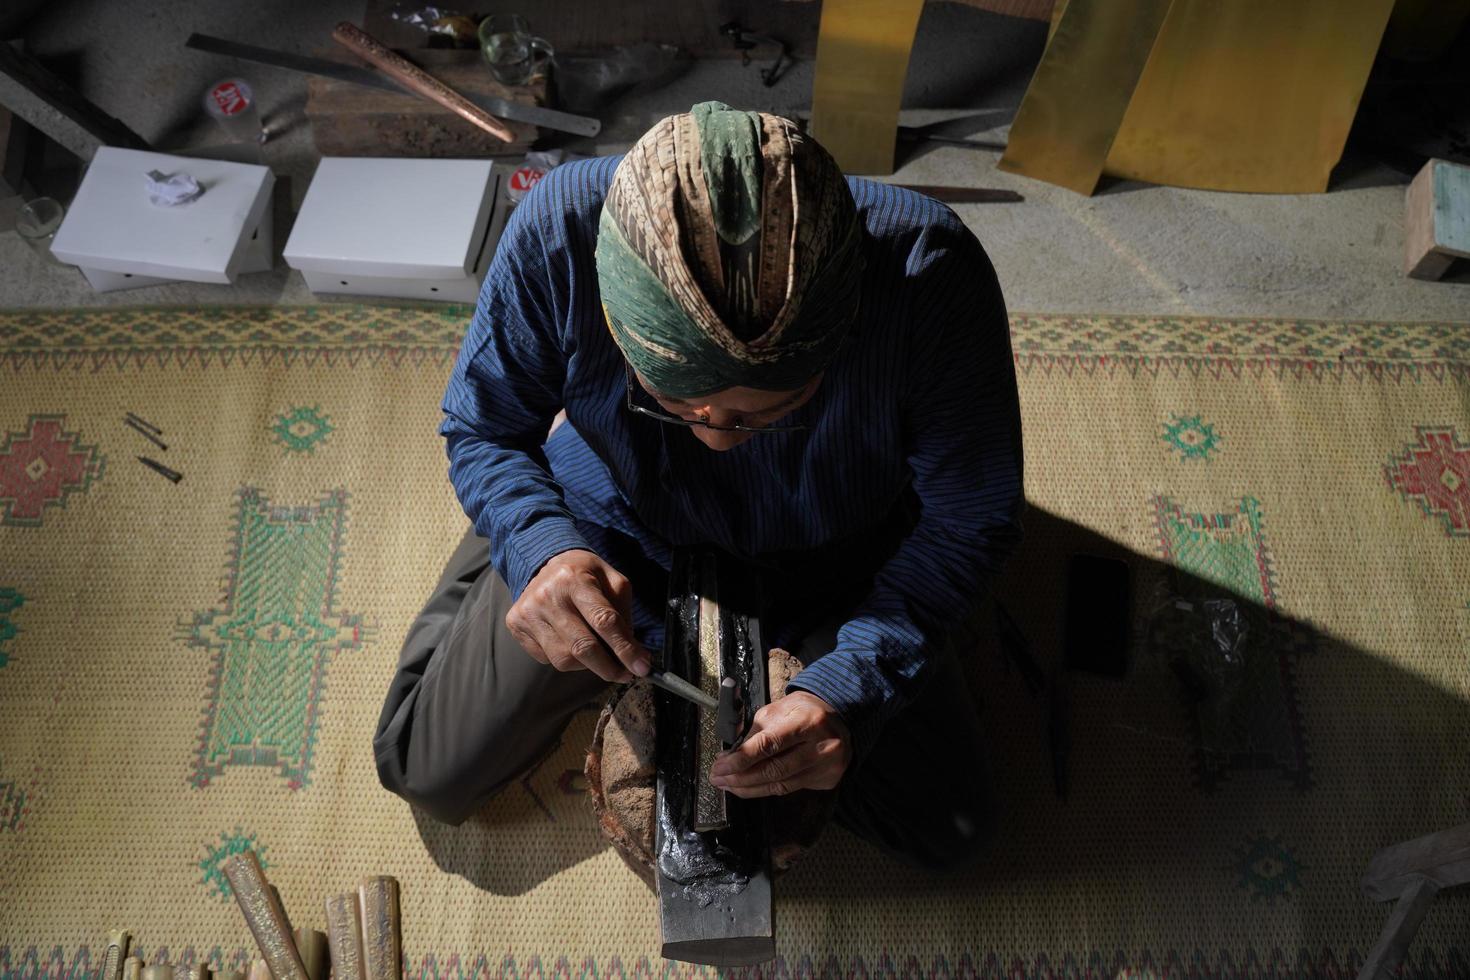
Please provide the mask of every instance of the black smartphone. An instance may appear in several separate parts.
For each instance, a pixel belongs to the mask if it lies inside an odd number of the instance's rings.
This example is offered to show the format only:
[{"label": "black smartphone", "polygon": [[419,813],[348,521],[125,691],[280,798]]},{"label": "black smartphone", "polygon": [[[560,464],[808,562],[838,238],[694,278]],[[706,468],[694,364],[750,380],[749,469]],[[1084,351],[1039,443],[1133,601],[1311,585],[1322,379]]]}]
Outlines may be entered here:
[{"label": "black smartphone", "polygon": [[1122,678],[1127,672],[1131,629],[1130,570],[1126,562],[1116,559],[1076,553],[1069,559],[1064,630],[1064,661],[1067,668],[1115,678]]}]

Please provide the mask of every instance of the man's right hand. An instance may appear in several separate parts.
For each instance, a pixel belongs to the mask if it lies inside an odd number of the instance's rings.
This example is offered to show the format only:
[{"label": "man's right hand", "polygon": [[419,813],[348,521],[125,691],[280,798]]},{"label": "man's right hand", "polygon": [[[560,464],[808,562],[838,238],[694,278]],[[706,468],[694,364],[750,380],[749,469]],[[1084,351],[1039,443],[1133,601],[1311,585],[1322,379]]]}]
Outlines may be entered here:
[{"label": "man's right hand", "polygon": [[505,616],[507,628],[533,658],[562,672],[585,669],[610,682],[625,682],[649,674],[651,657],[632,632],[632,587],[627,579],[591,551],[573,550],[556,555],[537,573]]}]

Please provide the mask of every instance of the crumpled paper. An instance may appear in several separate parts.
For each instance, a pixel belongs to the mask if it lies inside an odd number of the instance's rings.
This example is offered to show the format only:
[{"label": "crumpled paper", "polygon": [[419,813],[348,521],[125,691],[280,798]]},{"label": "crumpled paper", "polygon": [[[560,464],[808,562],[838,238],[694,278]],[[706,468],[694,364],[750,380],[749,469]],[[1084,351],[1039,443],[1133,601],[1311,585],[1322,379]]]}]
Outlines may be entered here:
[{"label": "crumpled paper", "polygon": [[186,173],[166,174],[156,169],[145,174],[150,201],[155,205],[171,207],[186,204],[198,198],[204,191],[203,186],[195,179]]}]

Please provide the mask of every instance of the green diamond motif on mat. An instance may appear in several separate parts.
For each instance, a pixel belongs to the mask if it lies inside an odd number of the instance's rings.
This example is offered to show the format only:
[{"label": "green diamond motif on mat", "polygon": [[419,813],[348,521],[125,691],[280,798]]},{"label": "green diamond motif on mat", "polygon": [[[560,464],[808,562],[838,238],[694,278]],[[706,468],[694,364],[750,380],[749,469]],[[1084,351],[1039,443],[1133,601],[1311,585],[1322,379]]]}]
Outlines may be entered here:
[{"label": "green diamond motif on mat", "polygon": [[1205,423],[1199,415],[1183,416],[1175,414],[1163,426],[1163,441],[1185,461],[1198,460],[1208,461],[1219,451],[1221,440],[1213,425]]},{"label": "green diamond motif on mat", "polygon": [[282,445],[287,453],[313,453],[317,446],[325,441],[333,430],[329,417],[321,411],[320,406],[299,406],[277,417],[272,427],[275,440]]},{"label": "green diamond motif on mat", "polygon": [[308,783],[328,663],[336,652],[360,648],[371,634],[361,617],[337,609],[336,600],[346,522],[347,492],[331,491],[316,505],[276,507],[255,488],[241,489],[224,599],[218,608],[202,611],[182,625],[182,641],[211,653],[204,717],[191,779],[193,786],[206,787],[229,766],[249,765],[275,767],[295,791]]},{"label": "green diamond motif on mat", "polygon": [[1237,885],[1250,894],[1252,901],[1264,901],[1273,905],[1277,899],[1294,899],[1302,890],[1301,872],[1306,869],[1297,859],[1293,850],[1282,842],[1280,837],[1259,833],[1247,839],[1238,854],[1234,869],[1238,876]]},{"label": "green diamond motif on mat", "polygon": [[219,899],[228,902],[232,897],[232,890],[222,866],[227,859],[248,850],[254,850],[260,860],[262,869],[269,869],[270,865],[265,856],[266,848],[256,843],[256,835],[245,833],[237,826],[233,832],[221,833],[219,844],[205,844],[206,855],[198,864],[203,873],[201,884]]},{"label": "green diamond motif on mat", "polygon": [[1156,499],[1156,512],[1164,558],[1182,571],[1224,588],[1247,600],[1268,608],[1275,605],[1269,557],[1263,542],[1261,502],[1252,497],[1243,497],[1232,511],[1217,514],[1187,513],[1166,498]]},{"label": "green diamond motif on mat", "polygon": [[7,587],[0,587],[0,669],[8,664],[8,654],[7,645],[20,631],[10,616],[24,604],[25,598],[17,590]]}]

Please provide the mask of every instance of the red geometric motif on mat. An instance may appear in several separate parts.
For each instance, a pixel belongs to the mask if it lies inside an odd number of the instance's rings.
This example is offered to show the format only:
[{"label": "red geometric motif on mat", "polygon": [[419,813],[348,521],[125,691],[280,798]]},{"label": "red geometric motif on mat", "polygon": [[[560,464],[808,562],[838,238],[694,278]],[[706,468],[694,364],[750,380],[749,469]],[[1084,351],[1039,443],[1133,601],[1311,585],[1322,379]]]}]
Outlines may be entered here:
[{"label": "red geometric motif on mat", "polygon": [[1461,443],[1453,427],[1436,427],[1418,426],[1416,430],[1420,444],[1408,446],[1402,456],[1391,459],[1384,470],[1389,486],[1408,499],[1417,501],[1426,516],[1442,518],[1449,536],[1470,536],[1470,444]]},{"label": "red geometric motif on mat", "polygon": [[104,461],[94,446],[81,446],[77,434],[63,431],[64,415],[32,415],[24,431],[7,434],[5,444],[0,447],[0,525],[39,526],[45,507],[63,503],[66,496],[77,490],[84,490],[101,474]]}]

